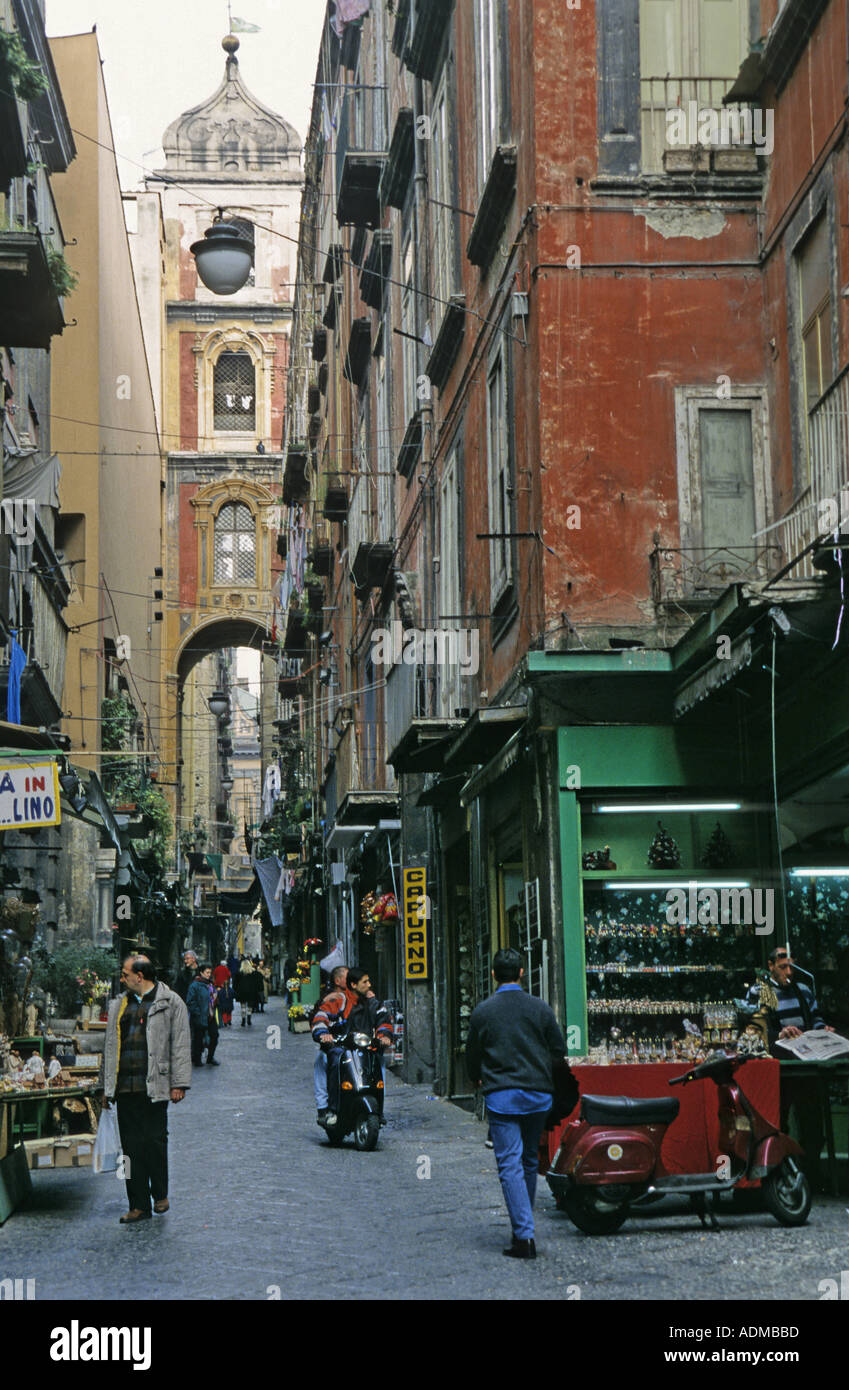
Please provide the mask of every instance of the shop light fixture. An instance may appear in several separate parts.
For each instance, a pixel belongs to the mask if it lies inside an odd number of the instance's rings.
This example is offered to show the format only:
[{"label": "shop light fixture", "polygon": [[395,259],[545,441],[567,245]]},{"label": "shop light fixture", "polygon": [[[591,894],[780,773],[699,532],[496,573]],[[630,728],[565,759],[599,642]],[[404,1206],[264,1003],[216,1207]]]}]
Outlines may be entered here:
[{"label": "shop light fixture", "polygon": [[741,802],[689,802],[685,803],[669,802],[659,802],[657,803],[600,804],[593,807],[594,813],[658,813],[699,812],[703,811],[718,812],[738,811],[742,809]]},{"label": "shop light fixture", "polygon": [[849,867],[800,867],[789,870],[792,877],[829,877],[834,878],[845,877],[849,877]]},{"label": "shop light fixture", "polygon": [[604,889],[653,890],[661,889],[687,889],[692,888],[743,889],[751,887],[749,881],[693,879],[689,880],[671,881],[660,879],[634,881],[612,880],[603,882]]}]

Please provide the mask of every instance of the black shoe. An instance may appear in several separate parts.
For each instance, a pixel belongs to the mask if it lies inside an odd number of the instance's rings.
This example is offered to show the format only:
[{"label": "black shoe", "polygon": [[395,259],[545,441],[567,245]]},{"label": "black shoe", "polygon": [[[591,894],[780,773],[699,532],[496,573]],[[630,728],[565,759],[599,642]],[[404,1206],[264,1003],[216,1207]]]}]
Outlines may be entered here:
[{"label": "black shoe", "polygon": [[218,1060],[208,1056],[207,1061],[207,1065],[217,1066],[221,1064]]},{"label": "black shoe", "polygon": [[246,1026],[246,1022],[245,1018],[242,1018],[241,1022],[241,1026]]},{"label": "black shoe", "polygon": [[252,1018],[250,1015],[247,1020],[248,1027],[252,1025]]},{"label": "black shoe", "polygon": [[193,1061],[192,1065],[195,1066],[200,1066],[204,1065],[204,1063],[201,1059],[197,1061]]},{"label": "black shoe", "polygon": [[325,1127],[328,1111],[327,1107],[317,1109],[317,1114],[316,1121],[321,1127]]},{"label": "black shoe", "polygon": [[536,1251],[534,1239],[518,1239],[514,1235],[511,1247],[507,1248],[502,1251],[503,1255],[514,1258],[521,1259],[536,1259]]}]

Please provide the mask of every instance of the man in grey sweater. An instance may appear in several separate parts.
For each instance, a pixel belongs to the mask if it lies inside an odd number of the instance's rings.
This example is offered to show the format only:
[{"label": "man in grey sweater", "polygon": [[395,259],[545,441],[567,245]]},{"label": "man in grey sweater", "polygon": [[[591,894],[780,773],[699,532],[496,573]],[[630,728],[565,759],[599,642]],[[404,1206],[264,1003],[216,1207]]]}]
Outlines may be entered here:
[{"label": "man in grey sweater", "polygon": [[553,1063],[565,1056],[565,1041],[552,1009],[541,1000],[526,995],[520,983],[524,973],[521,954],[510,948],[495,954],[492,971],[497,991],[472,1012],[466,1046],[466,1064],[471,1081],[483,1089],[497,1166],[513,1232],[512,1245],[502,1252],[511,1258],[536,1259],[533,1213],[538,1167],[538,1149],[547,1114],[551,1108],[554,1087]]}]

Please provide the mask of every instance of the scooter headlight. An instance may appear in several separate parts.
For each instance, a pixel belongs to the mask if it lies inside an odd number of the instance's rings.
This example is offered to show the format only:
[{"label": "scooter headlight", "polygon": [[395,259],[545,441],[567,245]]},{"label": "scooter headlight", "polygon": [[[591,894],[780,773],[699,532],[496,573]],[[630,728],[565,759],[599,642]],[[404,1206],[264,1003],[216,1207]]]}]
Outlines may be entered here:
[{"label": "scooter headlight", "polygon": [[356,1048],[362,1049],[366,1049],[371,1045],[371,1040],[369,1036],[360,1032],[358,1032],[353,1035],[353,1043]]}]

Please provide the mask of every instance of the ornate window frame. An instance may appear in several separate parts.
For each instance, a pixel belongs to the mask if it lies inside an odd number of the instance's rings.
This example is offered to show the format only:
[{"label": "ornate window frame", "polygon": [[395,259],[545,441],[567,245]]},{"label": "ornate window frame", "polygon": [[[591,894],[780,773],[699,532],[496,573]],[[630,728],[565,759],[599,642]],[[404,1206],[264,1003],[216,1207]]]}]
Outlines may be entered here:
[{"label": "ornate window frame", "polygon": [[[199,607],[221,609],[232,614],[249,610],[255,611],[267,605],[271,584],[271,532],[267,524],[268,509],[274,506],[275,498],[267,486],[236,476],[230,476],[204,486],[190,500],[195,512],[195,525],[198,535],[197,595]],[[229,581],[215,582],[214,560],[215,521],[222,508],[231,503],[241,503],[249,508],[255,520],[255,577],[252,583]]]},{"label": "ornate window frame", "polygon": [[[197,358],[196,377],[198,397],[199,451],[204,452],[255,452],[258,440],[271,440],[271,413],[274,382],[275,344],[257,333],[234,325],[198,337],[193,350]],[[214,427],[214,370],[217,359],[225,352],[248,352],[253,362],[255,374],[255,428],[249,431],[216,431]]]}]

